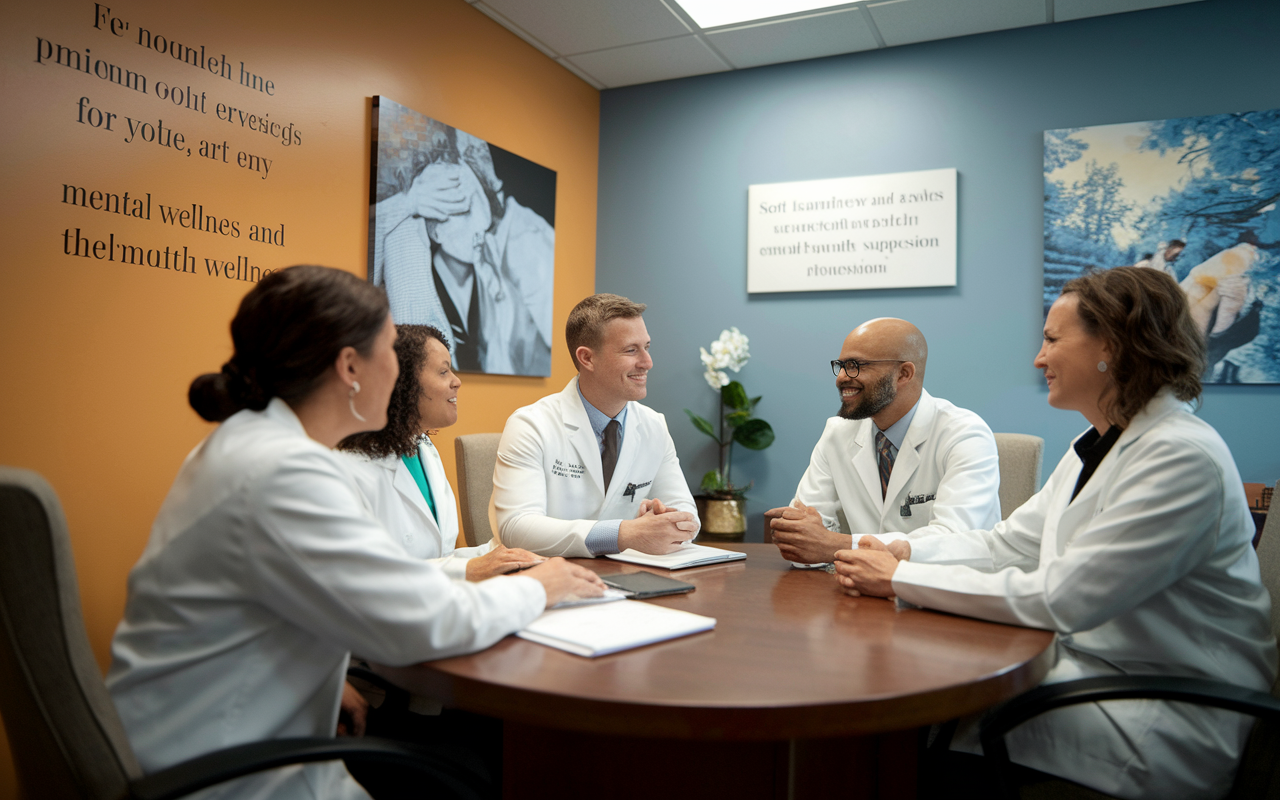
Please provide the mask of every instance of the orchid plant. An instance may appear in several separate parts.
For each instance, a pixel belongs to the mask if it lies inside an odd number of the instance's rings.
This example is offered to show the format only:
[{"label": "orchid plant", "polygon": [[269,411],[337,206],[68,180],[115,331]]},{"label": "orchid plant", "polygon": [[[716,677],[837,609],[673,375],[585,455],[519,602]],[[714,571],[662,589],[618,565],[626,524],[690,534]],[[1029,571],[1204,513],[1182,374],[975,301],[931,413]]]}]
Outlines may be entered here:
[{"label": "orchid plant", "polygon": [[751,486],[736,487],[730,478],[734,443],[753,450],[763,450],[773,443],[775,435],[769,423],[752,415],[762,397],[749,398],[742,384],[728,376],[726,369],[738,373],[750,358],[748,338],[734,326],[721,333],[720,337],[710,345],[710,351],[700,347],[700,357],[705,369],[704,378],[710,387],[719,393],[719,429],[709,421],[685,409],[695,427],[713,439],[719,447],[719,468],[706,473],[701,482],[701,491],[719,499],[740,498]]}]

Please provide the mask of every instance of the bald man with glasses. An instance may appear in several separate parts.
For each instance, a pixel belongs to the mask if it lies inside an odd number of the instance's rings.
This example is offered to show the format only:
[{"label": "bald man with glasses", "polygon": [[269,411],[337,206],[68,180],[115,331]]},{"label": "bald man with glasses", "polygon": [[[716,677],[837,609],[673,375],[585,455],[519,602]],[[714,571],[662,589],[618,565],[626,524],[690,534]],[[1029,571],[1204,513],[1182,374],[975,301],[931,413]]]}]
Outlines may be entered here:
[{"label": "bald man with glasses", "polygon": [[860,536],[879,533],[887,541],[939,533],[989,529],[1000,521],[998,455],[992,431],[978,415],[931,395],[922,388],[927,358],[927,343],[917,327],[901,319],[881,318],[864,323],[847,335],[839,359],[830,362],[842,403],[837,416],[829,419],[790,506],[767,511],[773,540],[783,556],[798,566],[822,566],[834,560],[836,551],[852,549]]}]

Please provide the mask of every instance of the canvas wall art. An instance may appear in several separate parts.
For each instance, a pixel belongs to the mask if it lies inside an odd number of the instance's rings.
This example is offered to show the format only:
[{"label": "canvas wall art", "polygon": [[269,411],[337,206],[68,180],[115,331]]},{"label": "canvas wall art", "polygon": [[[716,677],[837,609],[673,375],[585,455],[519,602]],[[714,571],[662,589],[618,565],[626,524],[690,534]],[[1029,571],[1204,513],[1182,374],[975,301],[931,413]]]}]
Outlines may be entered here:
[{"label": "canvas wall art", "polygon": [[450,340],[455,369],[466,372],[549,377],[554,276],[555,172],[383,97],[374,97],[369,240],[369,280],[386,289],[396,323],[435,325]]},{"label": "canvas wall art", "polygon": [[1067,281],[1092,269],[1134,264],[1164,271],[1180,283],[1191,304],[1193,320],[1206,339],[1208,359],[1204,380],[1210,383],[1280,383],[1280,212],[1280,113],[1280,109],[1046,131],[1044,135],[1044,307],[1046,312]]}]

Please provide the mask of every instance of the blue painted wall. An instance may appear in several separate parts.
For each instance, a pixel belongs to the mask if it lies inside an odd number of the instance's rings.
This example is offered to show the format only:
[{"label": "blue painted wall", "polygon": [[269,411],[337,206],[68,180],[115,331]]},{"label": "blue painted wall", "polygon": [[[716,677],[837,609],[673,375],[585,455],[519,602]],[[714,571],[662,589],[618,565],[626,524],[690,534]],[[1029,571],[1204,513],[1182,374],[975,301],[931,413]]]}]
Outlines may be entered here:
[{"label": "blue painted wall", "polygon": [[[760,536],[759,511],[788,502],[825,421],[839,406],[829,366],[847,332],[864,319],[894,315],[916,322],[931,344],[926,389],[983,415],[994,430],[1039,434],[1046,439],[1045,471],[1051,470],[1072,437],[1088,426],[1078,414],[1051,409],[1032,360],[1039,347],[1042,267],[1042,130],[1280,107],[1280,69],[1274,56],[1280,36],[1280,4],[1271,0],[1210,0],[1173,7],[606,91],[602,95],[597,288],[645,302],[656,367],[650,377],[648,403],[666,416],[691,486],[715,463],[714,444],[693,429],[681,409],[713,416],[717,397],[702,379],[698,351],[730,325],[751,337],[752,362],[738,375],[752,395],[764,395],[757,414],[771,422],[779,437],[772,448],[755,454],[738,447],[734,480],[755,479],[750,506],[753,538]],[[745,271],[747,186],[751,184],[943,168],[959,169],[958,285],[953,288],[747,296]],[[1272,483],[1280,473],[1280,386],[1208,387],[1200,414],[1226,438],[1245,480]]]}]

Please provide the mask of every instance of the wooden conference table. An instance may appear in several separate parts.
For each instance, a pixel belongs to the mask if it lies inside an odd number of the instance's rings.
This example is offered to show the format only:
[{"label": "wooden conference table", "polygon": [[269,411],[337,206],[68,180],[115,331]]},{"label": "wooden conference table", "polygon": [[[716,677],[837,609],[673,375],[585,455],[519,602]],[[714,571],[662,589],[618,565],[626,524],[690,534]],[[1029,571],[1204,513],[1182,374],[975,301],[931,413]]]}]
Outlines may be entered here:
[{"label": "wooden conference table", "polygon": [[[725,545],[748,554],[747,561],[677,571],[651,570],[697,585],[693,593],[646,601],[717,618],[716,630],[590,660],[510,636],[482,653],[381,672],[405,688],[442,699],[445,704],[505,719],[504,791],[506,797],[711,798],[914,797],[918,728],[993,706],[1036,685],[1048,671],[1052,634],[914,609],[899,609],[889,600],[843,596],[834,576],[821,570],[792,570],[772,544]],[[647,569],[602,558],[578,561],[601,574]]]}]

